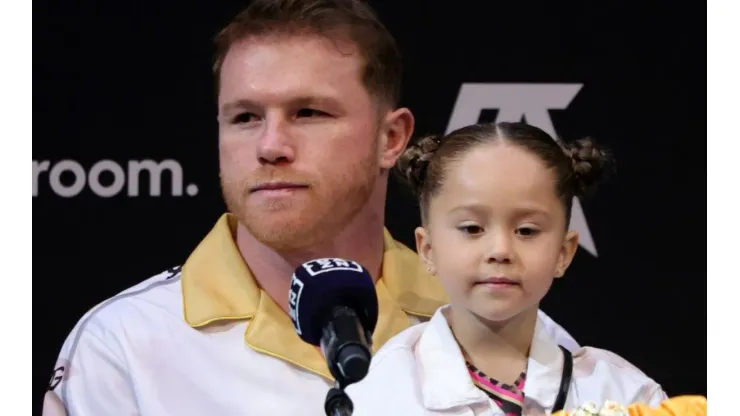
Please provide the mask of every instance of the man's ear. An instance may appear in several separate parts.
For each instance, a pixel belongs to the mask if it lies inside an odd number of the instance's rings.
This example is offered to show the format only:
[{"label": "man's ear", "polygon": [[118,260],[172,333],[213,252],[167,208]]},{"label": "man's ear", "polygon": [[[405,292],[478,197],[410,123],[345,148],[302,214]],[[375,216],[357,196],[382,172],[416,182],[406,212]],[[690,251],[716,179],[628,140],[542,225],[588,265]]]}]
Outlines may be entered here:
[{"label": "man's ear", "polygon": [[570,230],[566,233],[557,262],[555,273],[555,277],[558,278],[562,277],[572,261],[578,247],[579,235],[577,231]]},{"label": "man's ear", "polygon": [[413,132],[415,122],[413,114],[408,108],[399,108],[387,114],[381,123],[381,127],[379,145],[379,168],[387,170],[392,168],[408,144]]}]

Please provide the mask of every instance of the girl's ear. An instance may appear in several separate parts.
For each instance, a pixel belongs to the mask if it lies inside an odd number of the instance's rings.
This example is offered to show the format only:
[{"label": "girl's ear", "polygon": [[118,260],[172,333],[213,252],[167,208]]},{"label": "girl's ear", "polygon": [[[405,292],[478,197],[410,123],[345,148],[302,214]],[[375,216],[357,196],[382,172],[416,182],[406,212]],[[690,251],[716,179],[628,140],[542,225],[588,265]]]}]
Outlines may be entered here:
[{"label": "girl's ear", "polygon": [[436,272],[433,259],[431,242],[428,231],[422,227],[417,227],[415,230],[415,236],[417,252],[422,262],[427,266],[427,270],[429,274],[434,275]]},{"label": "girl's ear", "polygon": [[577,231],[570,230],[566,234],[558,259],[554,276],[558,278],[562,277],[572,261],[578,247],[579,235]]}]

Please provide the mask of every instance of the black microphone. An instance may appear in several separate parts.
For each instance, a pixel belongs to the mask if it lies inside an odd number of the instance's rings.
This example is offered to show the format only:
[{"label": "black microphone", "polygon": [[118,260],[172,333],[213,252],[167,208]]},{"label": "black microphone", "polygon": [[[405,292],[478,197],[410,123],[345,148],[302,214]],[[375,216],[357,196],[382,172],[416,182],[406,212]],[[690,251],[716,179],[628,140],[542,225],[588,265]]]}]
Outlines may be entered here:
[{"label": "black microphone", "polygon": [[371,359],[372,335],[377,323],[378,313],[378,302],[374,282],[368,271],[357,262],[338,258],[323,258],[307,262],[298,267],[292,277],[289,296],[289,314],[297,333],[303,341],[321,348],[331,373],[334,377],[340,390],[363,379],[368,372]]}]

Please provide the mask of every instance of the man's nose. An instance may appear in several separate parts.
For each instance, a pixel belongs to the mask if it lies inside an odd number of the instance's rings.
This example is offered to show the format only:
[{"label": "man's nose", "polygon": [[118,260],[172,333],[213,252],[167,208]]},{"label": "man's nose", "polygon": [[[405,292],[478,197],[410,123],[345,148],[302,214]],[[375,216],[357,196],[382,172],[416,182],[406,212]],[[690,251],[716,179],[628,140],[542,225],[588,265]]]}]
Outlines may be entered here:
[{"label": "man's nose", "polygon": [[271,115],[266,118],[262,133],[258,139],[257,150],[257,156],[261,164],[270,164],[274,165],[292,163],[295,159],[295,150],[290,139],[287,129],[287,122],[281,115]]}]

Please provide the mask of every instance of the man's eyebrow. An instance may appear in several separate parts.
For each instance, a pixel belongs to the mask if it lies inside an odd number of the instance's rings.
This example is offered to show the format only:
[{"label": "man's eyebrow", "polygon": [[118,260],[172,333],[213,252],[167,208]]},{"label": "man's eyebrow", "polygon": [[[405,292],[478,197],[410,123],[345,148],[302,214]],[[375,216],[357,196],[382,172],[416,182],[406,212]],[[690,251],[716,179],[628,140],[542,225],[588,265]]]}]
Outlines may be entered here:
[{"label": "man's eyebrow", "polygon": [[326,96],[302,96],[304,97],[299,97],[293,100],[291,104],[297,107],[312,107],[310,106],[328,107],[332,108],[336,107],[341,106],[341,102],[334,97]]},{"label": "man's eyebrow", "polygon": [[238,99],[233,101],[223,104],[221,108],[220,113],[225,115],[240,111],[241,110],[258,107],[258,105],[252,101],[247,99]]},{"label": "man's eyebrow", "polygon": [[[291,99],[288,103],[289,106],[296,107],[313,107],[311,106],[327,107],[331,109],[336,109],[341,107],[342,103],[337,99],[333,97],[324,95],[320,96],[313,95],[311,96],[301,96]],[[248,99],[238,99],[226,103],[222,105],[220,113],[226,115],[245,110],[256,109],[262,107],[258,103]]]}]

